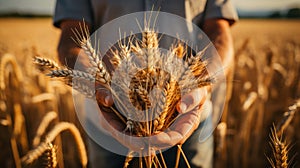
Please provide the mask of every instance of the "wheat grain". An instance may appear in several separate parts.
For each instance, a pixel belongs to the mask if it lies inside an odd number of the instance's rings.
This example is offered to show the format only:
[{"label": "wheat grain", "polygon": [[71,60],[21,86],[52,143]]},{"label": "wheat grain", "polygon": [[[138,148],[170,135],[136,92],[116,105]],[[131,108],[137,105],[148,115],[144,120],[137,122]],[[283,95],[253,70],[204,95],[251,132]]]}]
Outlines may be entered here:
[{"label": "wheat grain", "polygon": [[56,168],[58,163],[57,158],[57,146],[53,145],[50,141],[47,145],[47,149],[45,150],[44,154],[43,154],[46,160],[46,164],[45,162],[46,168]]}]

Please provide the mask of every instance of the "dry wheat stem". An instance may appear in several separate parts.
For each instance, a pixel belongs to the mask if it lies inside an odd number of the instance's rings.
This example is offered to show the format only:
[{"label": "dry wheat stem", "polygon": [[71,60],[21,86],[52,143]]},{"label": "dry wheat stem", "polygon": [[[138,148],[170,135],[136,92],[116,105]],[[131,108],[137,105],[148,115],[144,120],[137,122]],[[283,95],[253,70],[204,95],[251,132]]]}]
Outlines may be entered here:
[{"label": "dry wheat stem", "polygon": [[55,111],[51,111],[47,113],[43,118],[37,129],[35,137],[33,139],[33,147],[36,147],[40,142],[41,137],[45,132],[47,128],[52,121],[57,118],[57,113]]},{"label": "dry wheat stem", "polygon": [[[10,145],[14,162],[16,168],[21,168],[21,162],[19,154],[17,140],[17,136],[19,136],[22,130],[22,127],[24,123],[24,116],[23,116],[20,102],[16,102],[13,106],[14,110],[14,117],[15,115],[14,122],[13,122],[10,114],[6,114],[6,121],[9,123],[14,123],[14,125],[8,124],[8,128],[12,133],[11,137],[10,138]],[[21,71],[14,56],[10,54],[4,54],[0,59],[0,98],[4,98],[4,102],[6,98],[5,91],[6,87],[6,82],[10,81],[7,78],[9,74],[13,74],[15,79],[16,79],[17,84],[20,86],[23,81],[23,76]],[[25,137],[25,142],[24,140],[24,136],[21,136],[21,146],[24,147],[27,143],[27,137]],[[15,84],[14,82],[13,85]]]},{"label": "dry wheat stem", "polygon": [[134,155],[135,152],[133,151],[129,151],[126,157],[123,168],[127,168],[129,166],[129,162],[133,159]]},{"label": "dry wheat stem", "polygon": [[167,168],[167,166],[164,158],[161,150],[159,150],[160,157],[162,161],[164,168]]},{"label": "dry wheat stem", "polygon": [[178,168],[180,159],[180,155],[181,153],[179,148],[177,148],[177,152],[176,157],[175,167],[173,168]]},{"label": "dry wheat stem", "polygon": [[183,146],[181,145],[177,145],[178,149],[180,150],[181,154],[183,157],[188,168],[192,168],[191,167],[187,158],[185,154],[184,153],[184,152],[181,147]]},{"label": "dry wheat stem", "polygon": [[277,133],[280,136],[284,130],[285,130],[292,120],[295,114],[295,113],[300,106],[300,99],[298,99],[293,105],[289,106],[288,111],[284,113],[284,114],[283,118],[276,127]]}]

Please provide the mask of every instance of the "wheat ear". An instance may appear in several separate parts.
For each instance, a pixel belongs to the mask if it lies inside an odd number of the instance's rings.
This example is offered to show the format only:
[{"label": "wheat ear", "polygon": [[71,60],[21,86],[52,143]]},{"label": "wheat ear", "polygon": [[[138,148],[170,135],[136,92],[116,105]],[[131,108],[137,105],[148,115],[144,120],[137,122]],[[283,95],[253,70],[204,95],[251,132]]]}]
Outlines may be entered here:
[{"label": "wheat ear", "polygon": [[[111,80],[111,77],[105,65],[101,59],[100,60],[100,55],[98,51],[93,48],[90,38],[90,34],[87,26],[86,26],[84,22],[83,25],[79,24],[79,26],[80,30],[74,29],[72,29],[75,38],[71,37],[76,44],[83,49],[84,53],[87,55],[92,66],[91,68],[94,69],[96,76],[96,78],[100,78],[104,80],[100,83],[108,84]],[[96,40],[95,43],[97,43]]]},{"label": "wheat ear", "polygon": [[45,164],[46,168],[56,168],[58,163],[57,158],[57,146],[52,144],[50,141],[47,145],[47,149],[45,150],[44,154],[43,154],[46,160],[46,163]]},{"label": "wheat ear", "polygon": [[277,132],[275,127],[275,125],[271,131],[270,139],[271,139],[270,145],[272,148],[274,160],[273,160],[270,158],[268,158],[269,161],[272,167],[273,168],[288,168],[289,164],[288,163],[288,146],[285,141],[282,141],[282,138],[279,138],[276,132]]},{"label": "wheat ear", "polygon": [[169,82],[171,83],[166,84],[166,86],[163,92],[166,97],[165,99],[165,103],[163,109],[163,110],[158,118],[158,124],[156,128],[155,127],[155,131],[158,130],[158,131],[163,129],[166,124],[167,126],[169,122],[175,111],[176,104],[180,99],[180,92],[179,94],[178,89],[176,86],[176,82],[174,81]]},{"label": "wheat ear", "polygon": [[86,80],[82,79],[67,79],[66,78],[65,83],[70,86],[77,91],[85,96],[85,97],[93,99],[95,98],[95,91],[91,85],[92,83]]},{"label": "wheat ear", "polygon": [[47,150],[48,146],[46,142],[41,142],[36,148],[30,151],[24,156],[21,159],[22,164],[24,165],[28,165],[32,163],[37,159]]},{"label": "wheat ear", "polygon": [[48,143],[53,141],[62,131],[69,130],[71,134],[72,134],[77,145],[78,150],[80,158],[81,163],[83,167],[86,167],[87,165],[87,156],[85,146],[82,138],[79,131],[74,124],[73,124],[66,122],[59,122],[46,136],[45,141],[41,142],[36,148],[30,151],[24,156],[21,159],[22,163],[27,165],[31,163],[38,158],[46,151],[48,147]]},{"label": "wheat ear", "polygon": [[33,59],[34,63],[40,67],[41,68],[47,68],[49,70],[60,69],[59,64],[54,61],[50,59],[40,57],[36,56]]}]

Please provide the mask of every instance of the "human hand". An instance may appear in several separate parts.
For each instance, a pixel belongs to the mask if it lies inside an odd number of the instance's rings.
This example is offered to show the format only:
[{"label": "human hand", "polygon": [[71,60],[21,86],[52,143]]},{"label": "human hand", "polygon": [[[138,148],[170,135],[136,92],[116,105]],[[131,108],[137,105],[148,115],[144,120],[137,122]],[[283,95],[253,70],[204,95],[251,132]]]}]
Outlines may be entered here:
[{"label": "human hand", "polygon": [[122,118],[114,112],[110,109],[115,109],[115,107],[106,107],[102,105],[99,105],[99,111],[100,109],[99,118],[99,123],[101,127],[104,131],[105,132],[115,139],[121,144],[132,151],[136,151],[137,152],[144,148],[145,144],[141,141],[141,137],[137,137],[132,135],[128,132],[125,132],[126,126],[126,121],[124,117]]},{"label": "human hand", "polygon": [[183,144],[191,135],[198,126],[200,122],[201,118],[201,114],[203,110],[206,110],[202,106],[206,100],[207,92],[207,88],[198,88],[187,94],[182,97],[181,101],[177,105],[177,111],[180,113],[179,116],[173,124],[165,131],[149,137],[149,141],[141,141],[140,137],[135,137],[124,133],[124,129],[126,128],[126,124],[114,113],[108,110],[104,110],[108,108],[102,106],[101,110],[100,125],[113,137],[118,140],[121,144],[134,151],[139,151],[150,152],[145,147],[149,147],[155,149],[162,149],[171,147],[177,144]]},{"label": "human hand", "polygon": [[150,142],[152,147],[160,149],[167,148],[171,147],[177,144],[183,144],[191,135],[194,131],[199,126],[201,119],[201,114],[203,110],[205,110],[202,105],[203,105],[206,99],[207,95],[207,88],[198,88],[183,96],[181,100],[177,105],[177,111],[179,112],[179,116],[176,120],[166,131],[158,133],[157,135],[150,137]]},{"label": "human hand", "polygon": [[113,99],[110,91],[106,88],[100,84],[98,83],[94,84],[97,86],[95,86],[96,94],[95,92],[96,96],[97,104],[102,105],[106,107],[111,107],[113,104]]}]

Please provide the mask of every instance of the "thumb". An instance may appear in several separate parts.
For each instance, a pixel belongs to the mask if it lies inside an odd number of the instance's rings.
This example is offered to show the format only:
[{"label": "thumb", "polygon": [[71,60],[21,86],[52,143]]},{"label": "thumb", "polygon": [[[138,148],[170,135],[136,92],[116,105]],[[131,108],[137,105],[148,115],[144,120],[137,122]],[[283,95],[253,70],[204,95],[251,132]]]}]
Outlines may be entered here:
[{"label": "thumb", "polygon": [[176,108],[179,113],[183,113],[191,111],[191,110],[200,105],[203,104],[207,96],[207,90],[204,86],[203,88],[198,88],[193,90],[189,93],[185,95],[181,98],[181,101],[179,101]]},{"label": "thumb", "polygon": [[112,106],[113,102],[112,96],[109,90],[108,90],[104,88],[100,88],[96,90],[96,100],[101,104],[107,107],[108,107]]}]

